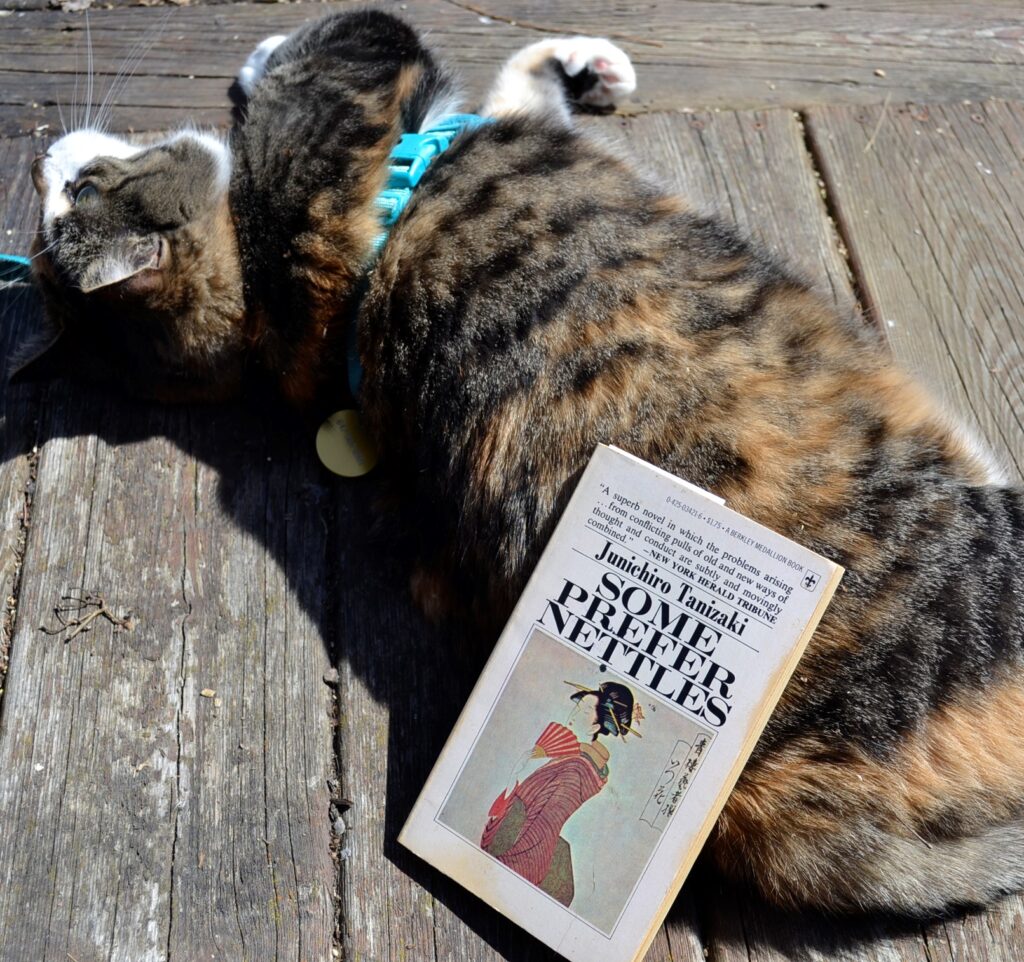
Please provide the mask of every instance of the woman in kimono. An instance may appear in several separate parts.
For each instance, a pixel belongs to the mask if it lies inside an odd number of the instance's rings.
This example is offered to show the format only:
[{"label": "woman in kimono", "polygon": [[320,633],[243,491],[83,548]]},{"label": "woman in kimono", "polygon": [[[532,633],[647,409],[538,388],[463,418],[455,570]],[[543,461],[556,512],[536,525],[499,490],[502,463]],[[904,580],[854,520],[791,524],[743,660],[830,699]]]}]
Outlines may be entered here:
[{"label": "woman in kimono", "polygon": [[631,725],[643,716],[629,688],[616,682],[603,682],[596,690],[568,682],[577,690],[569,697],[576,703],[566,725],[552,722],[545,729],[528,757],[548,760],[521,782],[502,792],[491,807],[480,843],[484,850],[566,906],[573,902],[574,886],[570,844],[559,834],[568,818],[607,784],[609,751],[599,740],[606,736],[625,738],[629,733],[641,737]]}]

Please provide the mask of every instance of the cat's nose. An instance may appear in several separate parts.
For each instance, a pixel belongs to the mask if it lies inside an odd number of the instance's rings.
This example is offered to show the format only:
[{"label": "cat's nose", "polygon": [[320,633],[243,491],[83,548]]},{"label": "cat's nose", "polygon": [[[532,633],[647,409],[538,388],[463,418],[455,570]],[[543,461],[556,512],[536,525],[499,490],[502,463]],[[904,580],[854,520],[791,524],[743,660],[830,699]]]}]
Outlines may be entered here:
[{"label": "cat's nose", "polygon": [[38,194],[41,198],[45,198],[46,186],[45,170],[44,170],[46,155],[39,155],[34,160],[31,166],[31,175],[33,183]]}]

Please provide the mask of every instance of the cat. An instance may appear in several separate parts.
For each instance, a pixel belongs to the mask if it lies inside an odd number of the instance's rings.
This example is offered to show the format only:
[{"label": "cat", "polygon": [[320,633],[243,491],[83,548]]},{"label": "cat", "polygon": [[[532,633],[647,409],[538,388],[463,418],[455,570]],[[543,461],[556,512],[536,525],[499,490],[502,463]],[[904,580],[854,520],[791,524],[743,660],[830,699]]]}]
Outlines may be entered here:
[{"label": "cat", "polygon": [[458,87],[408,25],[373,10],[331,15],[260,45],[238,75],[244,102],[229,141],[187,129],[147,148],[88,130],[67,134],[32,167],[42,207],[35,271],[51,319],[42,364],[54,372],[71,359],[79,372],[164,401],[234,396],[251,379],[272,381],[288,401],[315,415],[343,406],[346,339],[353,325],[364,370],[358,405],[381,450],[381,474],[396,490],[396,516],[421,549],[412,591],[437,618],[467,604],[489,625],[505,619],[597,442],[613,443],[725,498],[729,506],[845,565],[847,573],[720,819],[708,849],[719,867],[781,905],[930,916],[1024,887],[1024,568],[1019,564],[1024,498],[887,355],[862,319],[838,314],[792,272],[723,221],[696,211],[573,124],[574,106],[609,107],[635,87],[634,70],[622,50],[598,38],[546,38],[517,53],[502,69],[480,112],[494,121],[462,134],[433,165],[368,273],[388,153],[401,132],[420,130],[459,107]]}]

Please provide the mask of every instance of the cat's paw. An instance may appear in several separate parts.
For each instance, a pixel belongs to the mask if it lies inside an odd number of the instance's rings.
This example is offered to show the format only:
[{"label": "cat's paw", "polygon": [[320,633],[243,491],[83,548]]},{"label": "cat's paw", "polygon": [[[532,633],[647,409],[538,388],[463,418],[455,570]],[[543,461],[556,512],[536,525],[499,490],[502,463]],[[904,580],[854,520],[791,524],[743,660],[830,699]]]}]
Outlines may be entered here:
[{"label": "cat's paw", "polygon": [[570,80],[570,87],[575,101],[586,106],[597,107],[611,107],[636,90],[636,74],[628,55],[622,50],[606,39],[580,36],[557,41],[553,54]]},{"label": "cat's paw", "polygon": [[267,61],[276,48],[288,38],[284,35],[274,35],[263,40],[252,52],[239,72],[237,78],[238,83],[246,97],[250,97],[265,72]]}]

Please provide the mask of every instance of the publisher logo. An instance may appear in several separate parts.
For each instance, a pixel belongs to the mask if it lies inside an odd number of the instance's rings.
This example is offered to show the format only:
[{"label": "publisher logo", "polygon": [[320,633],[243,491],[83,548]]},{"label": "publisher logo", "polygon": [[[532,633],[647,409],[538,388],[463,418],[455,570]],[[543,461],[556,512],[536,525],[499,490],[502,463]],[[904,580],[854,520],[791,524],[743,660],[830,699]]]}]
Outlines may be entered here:
[{"label": "publisher logo", "polygon": [[818,585],[821,577],[815,572],[808,570],[803,577],[801,583],[804,588],[809,591],[813,591]]}]

